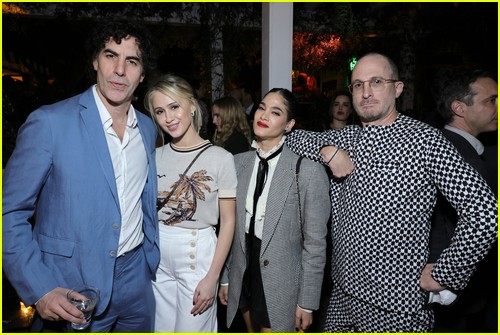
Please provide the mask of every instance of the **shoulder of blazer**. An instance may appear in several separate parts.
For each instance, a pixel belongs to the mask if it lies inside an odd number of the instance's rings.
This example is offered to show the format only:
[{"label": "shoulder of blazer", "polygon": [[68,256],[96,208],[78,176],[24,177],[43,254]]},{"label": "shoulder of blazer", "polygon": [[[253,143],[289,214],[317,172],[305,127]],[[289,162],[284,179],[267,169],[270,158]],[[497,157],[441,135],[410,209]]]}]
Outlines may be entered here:
[{"label": "shoulder of blazer", "polygon": [[41,106],[33,112],[40,111],[54,115],[60,115],[64,117],[69,117],[73,116],[78,113],[83,109],[87,109],[92,102],[95,104],[93,98],[91,89],[90,89],[82,93],[56,102],[51,104]]},{"label": "shoulder of blazer", "polygon": [[313,161],[305,157],[297,155],[292,152],[295,157],[291,161],[293,166],[292,167],[295,173],[298,171],[300,180],[308,181],[310,178],[314,178],[324,174],[326,175],[326,171],[323,165],[319,163]]},{"label": "shoulder of blazer", "polygon": [[255,150],[250,150],[252,151],[249,151],[241,153],[234,155],[234,161],[236,166],[239,166],[244,165],[250,160],[255,157]]},{"label": "shoulder of blazer", "polygon": [[441,129],[443,136],[452,143],[452,144],[457,150],[464,158],[478,158],[479,155],[471,143],[464,137],[454,132],[447,129]]},{"label": "shoulder of blazer", "polygon": [[80,105],[86,109],[90,108],[94,108],[97,109],[97,105],[96,105],[94,97],[92,87],[94,86],[90,86],[87,90],[78,95],[74,97],[79,99],[78,100],[79,105]]},{"label": "shoulder of blazer", "polygon": [[[314,167],[318,164],[307,158],[299,155],[290,150],[287,145],[283,151],[284,154],[290,156],[291,169],[296,172],[297,170],[297,164],[300,164],[300,172],[304,170],[308,172],[303,174],[307,174],[310,172],[308,171],[314,170]],[[302,177],[303,173],[300,174]],[[299,162],[300,159],[300,163]]]},{"label": "shoulder of blazer", "polygon": [[135,112],[138,120],[143,121],[141,122],[146,122],[154,125],[153,121],[149,115],[147,115],[136,108],[134,107]]},{"label": "shoulder of blazer", "polygon": [[153,133],[154,133],[156,137],[156,127],[152,119],[147,115],[138,110],[134,107],[139,126],[142,127],[148,131],[148,132]]}]

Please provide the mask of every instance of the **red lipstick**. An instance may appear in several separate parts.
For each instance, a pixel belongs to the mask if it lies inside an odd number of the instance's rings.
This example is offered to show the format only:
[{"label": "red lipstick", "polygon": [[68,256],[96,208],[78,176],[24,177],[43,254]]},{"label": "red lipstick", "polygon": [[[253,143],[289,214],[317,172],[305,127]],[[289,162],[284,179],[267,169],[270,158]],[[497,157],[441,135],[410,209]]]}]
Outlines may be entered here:
[{"label": "red lipstick", "polygon": [[269,128],[266,124],[260,121],[258,121],[257,124],[259,127],[265,128]]}]

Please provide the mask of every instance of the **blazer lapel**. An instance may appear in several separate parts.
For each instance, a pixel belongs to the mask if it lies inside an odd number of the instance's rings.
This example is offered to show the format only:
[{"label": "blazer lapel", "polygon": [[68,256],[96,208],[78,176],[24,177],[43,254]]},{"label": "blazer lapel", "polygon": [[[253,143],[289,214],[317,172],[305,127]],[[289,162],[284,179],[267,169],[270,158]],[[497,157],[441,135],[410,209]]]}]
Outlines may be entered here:
[{"label": "blazer lapel", "polygon": [[98,109],[93,97],[92,88],[83,93],[79,101],[81,108],[80,115],[81,115],[83,122],[88,134],[88,140],[92,143],[95,150],[96,156],[115,200],[116,204],[119,209],[119,200],[117,192],[115,179],[114,170],[103,128]]},{"label": "blazer lapel", "polygon": [[285,206],[285,202],[289,193],[290,188],[295,181],[295,172],[292,168],[292,155],[288,148],[285,145],[278,162],[271,183],[267,201],[261,248],[261,255],[263,255],[272,237],[280,219]]},{"label": "blazer lapel", "polygon": [[[155,157],[155,143],[156,137],[149,134],[148,137],[147,129],[144,123],[144,118],[139,111],[135,110],[136,115],[137,119],[137,125],[142,139],[148,162],[147,182],[143,196],[143,209],[151,212],[152,213],[156,213],[157,187],[156,159]],[[154,226],[156,231],[158,226],[157,222],[155,222]],[[154,186],[149,189],[148,184],[153,184]],[[145,205],[148,208],[144,208]]]},{"label": "blazer lapel", "polygon": [[245,156],[241,159],[237,169],[238,178],[237,197],[237,215],[236,220],[241,224],[237,224],[237,234],[239,234],[240,240],[242,242],[241,247],[246,255],[246,247],[245,243],[246,239],[245,233],[246,217],[246,204],[247,196],[249,188],[249,184],[253,170],[254,166],[255,152],[252,151],[242,155]]}]

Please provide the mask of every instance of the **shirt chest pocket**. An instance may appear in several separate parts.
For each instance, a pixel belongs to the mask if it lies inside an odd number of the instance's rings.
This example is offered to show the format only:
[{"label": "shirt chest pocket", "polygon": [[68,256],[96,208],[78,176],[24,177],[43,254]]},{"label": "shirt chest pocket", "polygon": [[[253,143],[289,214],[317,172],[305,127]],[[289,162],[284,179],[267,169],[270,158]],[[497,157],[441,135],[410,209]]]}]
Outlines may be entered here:
[{"label": "shirt chest pocket", "polygon": [[379,189],[384,194],[388,195],[393,194],[397,194],[401,197],[411,196],[417,190],[419,190],[425,182],[426,174],[424,167],[420,165],[420,160],[416,156],[415,158],[407,161],[379,160],[372,163],[371,169],[367,174],[371,184]]},{"label": "shirt chest pocket", "polygon": [[391,193],[401,189],[407,182],[408,176],[406,170],[399,161],[387,160],[377,160],[371,162],[366,172],[366,181],[373,186],[381,190],[379,191]]},{"label": "shirt chest pocket", "polygon": [[377,160],[372,162],[372,166],[373,172],[378,174],[387,176],[388,174],[393,175],[397,174],[399,173],[401,168],[400,163],[399,161],[383,160]]}]

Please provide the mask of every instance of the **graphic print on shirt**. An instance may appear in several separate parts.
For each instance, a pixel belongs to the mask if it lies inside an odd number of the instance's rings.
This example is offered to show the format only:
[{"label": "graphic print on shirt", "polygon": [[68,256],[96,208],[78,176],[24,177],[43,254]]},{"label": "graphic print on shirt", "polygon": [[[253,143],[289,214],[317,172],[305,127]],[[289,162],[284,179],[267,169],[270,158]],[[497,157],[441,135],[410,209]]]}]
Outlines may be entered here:
[{"label": "graphic print on shirt", "polygon": [[[160,217],[159,221],[166,225],[174,225],[182,222],[183,221],[196,221],[193,217],[196,212],[198,199],[199,200],[205,201],[205,192],[211,192],[210,188],[205,182],[214,180],[211,176],[206,176],[207,170],[202,170],[195,172],[190,176],[184,175],[185,176],[179,175],[180,179],[175,183],[171,185],[169,192],[165,191],[158,191],[158,202],[161,202],[168,197],[168,201],[160,211],[168,216],[162,220]],[[170,193],[175,189],[174,194]],[[175,188],[177,183],[179,185]]]}]

